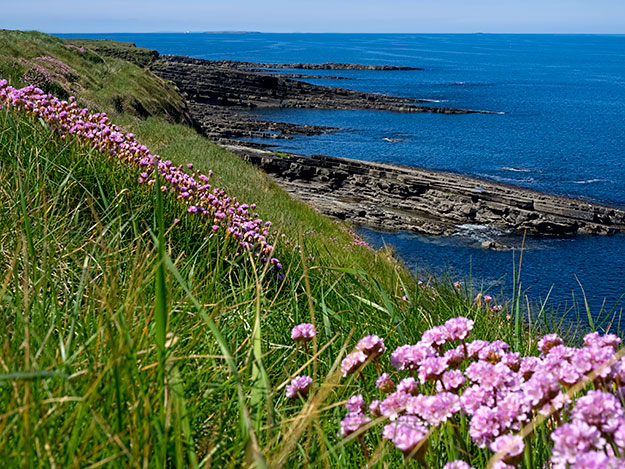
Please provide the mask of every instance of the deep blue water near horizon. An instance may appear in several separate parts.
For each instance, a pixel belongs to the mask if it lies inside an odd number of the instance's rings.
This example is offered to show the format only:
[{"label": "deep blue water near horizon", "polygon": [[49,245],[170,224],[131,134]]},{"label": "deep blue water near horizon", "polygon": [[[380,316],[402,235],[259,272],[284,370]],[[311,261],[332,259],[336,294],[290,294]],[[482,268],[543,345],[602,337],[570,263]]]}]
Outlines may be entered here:
[{"label": "deep blue water near horizon", "polygon": [[[625,36],[578,35],[328,34],[157,34],[128,34],[64,35],[61,36],[103,38],[134,42],[137,46],[156,49],[163,54],[175,54],[207,59],[225,59],[275,63],[322,62],[404,65],[425,68],[421,71],[305,71],[311,74],[347,77],[351,80],[305,80],[311,83],[434,100],[431,105],[493,111],[498,114],[441,115],[437,114],[398,114],[390,112],[280,109],[249,112],[251,117],[299,123],[336,126],[342,130],[333,134],[270,142],[279,150],[305,154],[324,154],[452,171],[544,191],[587,199],[625,207]],[[533,301],[546,297],[553,285],[548,305],[563,311],[575,303],[583,306],[581,282],[594,316],[599,319],[603,304],[609,311],[625,292],[625,236],[603,237],[582,237],[557,239],[527,238],[521,279]],[[520,237],[475,226],[465,226],[452,237],[434,238],[405,233],[387,234],[361,229],[362,235],[374,245],[392,244],[407,264],[420,272],[443,272],[452,270],[457,279],[472,277],[475,283],[509,295],[512,275],[512,253],[488,251],[479,248],[480,241],[489,237],[520,248]]]}]

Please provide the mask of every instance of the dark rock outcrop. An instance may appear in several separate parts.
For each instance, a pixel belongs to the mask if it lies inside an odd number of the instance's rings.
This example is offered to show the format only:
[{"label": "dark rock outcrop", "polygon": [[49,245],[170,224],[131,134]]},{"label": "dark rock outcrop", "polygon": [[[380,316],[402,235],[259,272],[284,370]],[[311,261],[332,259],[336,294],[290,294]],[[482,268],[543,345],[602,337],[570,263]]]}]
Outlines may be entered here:
[{"label": "dark rock outcrop", "polygon": [[272,76],[280,78],[297,79],[316,79],[339,80],[352,80],[353,78],[349,77],[322,75],[303,74],[297,73],[285,73],[279,72],[272,70],[251,68],[249,71],[257,72],[271,75]]},{"label": "dark rock outcrop", "polygon": [[282,64],[231,61],[227,60],[221,60],[217,61],[211,61],[212,63],[231,68],[241,68],[260,69],[264,68],[275,69],[292,69],[315,70],[351,70],[384,71],[411,71],[424,70],[421,68],[410,67],[404,66],[378,65],[355,64],[345,63],[324,63],[320,64],[304,63]]},{"label": "dark rock outcrop", "polygon": [[429,100],[391,96],[339,88],[321,86],[273,76],[269,73],[263,73],[231,66],[232,62],[222,61],[211,61],[178,56],[162,56],[151,65],[151,70],[158,75],[174,82],[178,87],[190,100],[200,103],[222,106],[237,106],[250,108],[269,107],[284,108],[355,109],[378,110],[409,113],[420,112],[455,114],[471,113],[476,111],[440,107],[415,105]]},{"label": "dark rock outcrop", "polygon": [[[489,225],[537,235],[613,234],[625,231],[625,210],[579,200],[547,194],[451,173],[317,155],[310,157],[298,155],[277,155],[271,152],[230,145],[228,148],[262,169],[276,179],[278,183],[295,197],[308,203],[323,213],[358,224],[389,231],[404,230],[435,235],[453,234],[457,226],[465,224]],[[494,244],[485,247],[502,250],[506,246]]]},{"label": "dark rock outcrop", "polygon": [[405,69],[401,67],[352,65],[346,64],[260,64],[249,62],[211,61],[178,56],[160,56],[150,67],[155,74],[174,83],[185,97],[192,117],[206,135],[211,138],[232,143],[233,139],[245,137],[276,138],[287,138],[294,134],[312,135],[336,131],[332,127],[308,126],[251,119],[241,114],[240,109],[272,108],[347,109],[377,110],[408,113],[419,112],[454,114],[464,114],[476,111],[420,105],[428,100],[398,97],[338,88],[315,85],[279,76],[268,71],[259,71],[257,67],[265,65],[285,68],[330,67],[349,69],[384,70]]}]

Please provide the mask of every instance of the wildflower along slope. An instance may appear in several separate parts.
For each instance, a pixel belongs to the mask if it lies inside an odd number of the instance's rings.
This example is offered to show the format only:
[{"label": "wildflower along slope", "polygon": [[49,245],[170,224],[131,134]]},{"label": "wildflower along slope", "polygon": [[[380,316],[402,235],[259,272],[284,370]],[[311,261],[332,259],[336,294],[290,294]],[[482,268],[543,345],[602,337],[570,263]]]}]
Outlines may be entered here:
[{"label": "wildflower along slope", "polygon": [[[539,356],[522,356],[503,341],[468,340],[475,323],[461,316],[426,331],[417,344],[400,346],[392,352],[390,358],[397,384],[388,373],[381,374],[375,383],[381,397],[367,403],[359,393],[350,397],[345,405],[348,412],[340,423],[342,437],[362,436],[377,422],[384,423],[382,435],[407,457],[425,462],[432,440],[443,441],[449,460],[461,454],[471,463],[483,466],[486,461],[495,468],[541,467],[547,457],[554,468],[582,467],[615,468],[625,462],[625,363],[620,338],[610,334],[602,336],[595,332],[585,336],[583,346],[579,348],[565,346],[562,339],[555,334],[546,335],[538,341]],[[373,359],[378,367],[378,358],[386,349],[378,336],[369,336],[358,342],[355,350],[342,361],[343,376],[359,373]],[[445,464],[446,468],[471,467],[461,460]],[[431,464],[440,464],[440,454],[426,459]],[[365,386],[362,393],[373,395]]]},{"label": "wildflower along slope", "polygon": [[7,80],[0,80],[0,102],[4,105],[40,118],[62,137],[68,135],[88,144],[101,151],[107,152],[121,163],[136,166],[142,170],[138,179],[138,183],[152,186],[159,177],[163,184],[159,189],[166,194],[171,194],[188,204],[187,214],[200,216],[210,224],[213,232],[233,237],[245,248],[255,248],[263,260],[270,260],[274,267],[281,268],[279,261],[274,258],[269,258],[273,251],[273,247],[267,240],[272,222],[263,222],[256,213],[249,213],[256,205],[241,204],[235,198],[229,197],[224,189],[211,187],[209,181],[212,171],[205,175],[199,170],[195,170],[192,162],[186,165],[187,173],[182,166],[174,166],[171,160],[163,160],[157,155],[152,154],[145,145],[141,145],[132,133],[124,134],[118,127],[112,123],[105,113],[90,113],[88,109],[79,107],[74,97],[70,97],[68,101],[61,100],[31,85],[21,89],[16,89],[7,85]]}]

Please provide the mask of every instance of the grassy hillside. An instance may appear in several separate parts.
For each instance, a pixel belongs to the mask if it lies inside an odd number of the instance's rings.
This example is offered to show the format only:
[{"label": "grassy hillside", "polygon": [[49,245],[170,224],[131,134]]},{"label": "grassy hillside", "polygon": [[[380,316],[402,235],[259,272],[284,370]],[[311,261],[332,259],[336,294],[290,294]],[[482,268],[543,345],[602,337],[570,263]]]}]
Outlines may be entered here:
[{"label": "grassy hillside", "polygon": [[[445,425],[433,425],[422,443],[425,456],[412,446],[405,456],[381,435],[386,418],[378,417],[375,430],[360,429],[345,439],[337,436],[349,397],[361,393],[367,402],[385,397],[374,385],[383,370],[395,380],[417,376],[417,371],[397,371],[389,365],[389,353],[400,345],[417,343],[425,331],[459,315],[475,321],[470,340],[507,341],[511,355],[497,342],[483,361],[514,360],[537,351],[532,329],[521,328],[522,309],[495,311],[491,304],[473,300],[474,292],[443,280],[420,285],[388,251],[373,251],[342,225],[291,199],[263,174],[181,124],[183,105],[175,90],[143,68],[149,52],[130,62],[121,57],[134,53],[132,47],[109,42],[100,48],[85,42],[67,42],[41,33],[0,32],[0,72],[14,87],[23,85],[35,63],[50,64],[35,57],[52,57],[78,72],[72,79],[65,72],[47,77],[40,85],[49,90],[76,94],[82,104],[109,112],[117,123],[165,160],[213,173],[211,185],[223,188],[240,202],[254,203],[261,218],[274,222],[269,235],[284,269],[275,271],[233,239],[188,213],[189,203],[138,182],[142,170],[72,134],[61,135],[53,122],[8,106],[0,110],[0,307],[6,322],[0,333],[0,459],[6,467],[237,467],[243,465],[278,467],[393,467],[401,465],[439,467],[456,458],[484,468],[494,452],[474,445],[468,433],[468,416],[456,416]],[[341,376],[341,362],[361,338],[374,333],[383,338],[388,351],[380,357],[371,356],[356,372]],[[549,419],[530,435],[532,450],[520,464],[537,468],[548,459],[552,443],[547,434],[556,422]],[[312,388],[291,400],[285,393],[292,378],[302,375],[312,378]],[[292,341],[291,328],[301,323],[311,323],[318,332],[309,343]],[[426,381],[420,391],[435,394],[434,382]],[[149,114],[137,111],[136,100]]]},{"label": "grassy hillside", "polygon": [[[127,43],[97,42],[97,46],[88,47],[94,41],[82,40],[65,40],[42,33],[0,30],[0,75],[14,86],[34,85],[63,99],[67,99],[71,95],[79,97],[83,104],[88,105],[90,109],[129,114],[142,117],[156,115],[169,121],[180,122],[184,120],[184,103],[173,87],[167,85],[160,79],[138,64],[145,65],[149,62],[150,52]],[[124,60],[133,57],[135,62]]]}]

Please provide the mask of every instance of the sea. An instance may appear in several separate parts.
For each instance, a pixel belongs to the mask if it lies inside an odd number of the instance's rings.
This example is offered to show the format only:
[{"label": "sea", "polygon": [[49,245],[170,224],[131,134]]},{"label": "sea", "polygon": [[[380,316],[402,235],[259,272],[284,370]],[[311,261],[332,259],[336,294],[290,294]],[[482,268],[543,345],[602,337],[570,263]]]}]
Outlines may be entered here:
[{"label": "sea", "polygon": [[[249,112],[253,118],[339,127],[338,133],[270,142],[276,150],[308,155],[321,154],[449,171],[625,208],[625,35],[399,34],[152,33],[154,34],[122,34],[62,35],[127,41],[165,53],[205,59],[224,59],[270,63],[329,62],[400,65],[423,68],[415,71],[304,71],[311,74],[346,77],[350,80],[315,79],[303,80],[322,85],[432,100],[428,105],[492,111],[488,114],[447,115],[426,113],[402,114],[379,111],[276,109]],[[421,279],[434,274],[487,292],[502,302],[510,301],[514,280],[520,280],[524,301],[543,306],[550,315],[573,325],[591,315],[596,327],[625,327],[620,318],[625,302],[625,236],[583,236],[556,238],[526,237],[480,225],[463,225],[451,236],[435,237],[361,229],[359,233],[375,247],[390,246]],[[512,251],[491,251],[479,247],[482,241],[491,239],[516,248]]]}]

